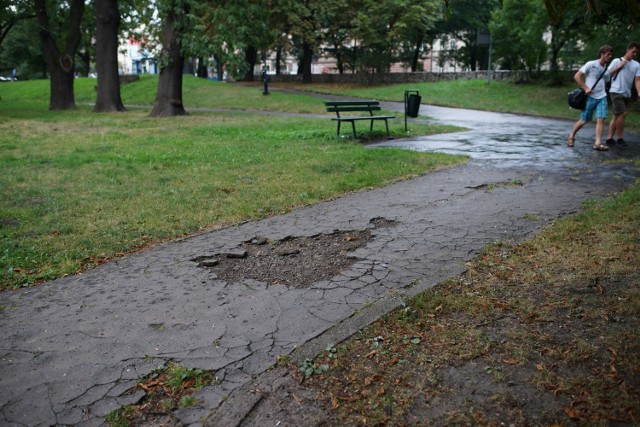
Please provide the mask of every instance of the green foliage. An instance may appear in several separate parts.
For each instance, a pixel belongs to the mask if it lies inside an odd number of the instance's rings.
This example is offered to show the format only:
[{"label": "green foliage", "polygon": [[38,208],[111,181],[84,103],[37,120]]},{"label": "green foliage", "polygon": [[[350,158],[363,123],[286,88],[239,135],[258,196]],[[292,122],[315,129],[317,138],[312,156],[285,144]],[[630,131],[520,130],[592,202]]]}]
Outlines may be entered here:
[{"label": "green foliage", "polygon": [[306,359],[299,365],[299,369],[306,379],[313,375],[318,375],[323,373],[329,370],[329,365],[325,364],[318,365],[316,362],[311,359]]},{"label": "green foliage", "polygon": [[[386,71],[393,62],[412,63],[422,55],[424,47],[436,39],[463,41],[463,46],[443,53],[443,58],[453,59],[467,69],[486,69],[487,49],[477,44],[477,32],[487,29],[490,16],[494,14],[493,32],[496,52],[505,67],[524,67],[533,71],[547,59],[555,72],[561,62],[568,69],[592,57],[592,52],[604,42],[613,43],[618,51],[629,40],[638,38],[638,27],[631,25],[640,15],[639,3],[627,0],[597,1],[572,0],[568,1],[516,0],[500,2],[496,0],[471,0],[410,2],[406,0],[315,0],[300,2],[289,0],[251,0],[214,2],[209,0],[120,0],[119,7],[122,18],[120,28],[121,36],[133,35],[159,56],[161,21],[170,9],[176,17],[175,28],[181,32],[180,44],[185,55],[205,59],[214,58],[219,68],[224,64],[230,73],[241,76],[247,68],[243,50],[254,47],[259,53],[277,49],[296,55],[308,48],[316,55],[327,53],[336,57],[338,70]],[[23,79],[43,77],[42,57],[31,1],[11,0],[0,16],[0,32],[9,31],[0,51],[1,73],[7,73],[15,66]],[[91,43],[95,32],[94,10],[88,2],[82,21],[82,39],[76,57],[77,70],[84,76],[95,61],[95,46]],[[69,2],[53,1],[49,2],[52,13],[51,31],[61,48],[64,42],[65,17]],[[547,52],[538,33],[548,28],[552,35]],[[625,36],[620,36],[620,28],[625,28]]]},{"label": "green foliage", "polygon": [[332,344],[328,344],[325,350],[327,353],[327,357],[332,360],[337,358],[337,351],[336,347]]},{"label": "green foliage", "polygon": [[210,374],[202,370],[180,366],[172,366],[166,371],[167,375],[167,385],[174,388],[178,388],[182,386],[184,382],[191,380],[194,382],[194,389],[198,390],[204,386],[208,382]]},{"label": "green foliage", "polygon": [[442,57],[438,59],[442,62],[447,59],[453,60],[465,69],[487,69],[488,51],[486,46],[482,47],[478,45],[478,32],[488,30],[491,14],[501,3],[497,0],[457,0],[451,3],[451,14],[449,19],[438,22],[434,36],[441,38],[444,44],[449,45],[449,41],[462,42],[461,46],[455,49],[441,52]]},{"label": "green foliage", "polygon": [[9,77],[12,68],[16,68],[18,80],[23,80],[46,77],[46,74],[43,66],[42,53],[36,23],[34,19],[22,19],[15,23],[2,42],[0,50],[0,75]]},{"label": "green foliage", "polygon": [[[439,2],[431,1],[417,3],[400,0],[364,0],[362,7],[355,9],[359,11],[354,17],[352,22],[353,28],[349,37],[357,42],[356,61],[353,65],[357,69],[364,72],[387,72],[392,64],[412,56],[415,48],[421,49],[427,32],[434,28],[436,19],[441,17]],[[403,52],[403,48],[408,51]]]},{"label": "green foliage", "polygon": [[548,21],[548,16],[543,7],[543,0],[504,0],[501,8],[494,10],[490,25],[494,51],[493,61],[498,62],[503,62],[503,69],[524,69],[530,72],[540,70],[543,62],[547,59],[547,45],[543,37]]},{"label": "green foliage", "polygon": [[199,405],[200,401],[199,399],[195,397],[190,395],[185,395],[187,396],[183,396],[180,400],[180,407],[184,408],[195,407]]},{"label": "green foliage", "polygon": [[130,425],[129,418],[132,414],[134,409],[133,406],[124,406],[108,414],[106,418],[106,423],[111,427],[129,427]]}]

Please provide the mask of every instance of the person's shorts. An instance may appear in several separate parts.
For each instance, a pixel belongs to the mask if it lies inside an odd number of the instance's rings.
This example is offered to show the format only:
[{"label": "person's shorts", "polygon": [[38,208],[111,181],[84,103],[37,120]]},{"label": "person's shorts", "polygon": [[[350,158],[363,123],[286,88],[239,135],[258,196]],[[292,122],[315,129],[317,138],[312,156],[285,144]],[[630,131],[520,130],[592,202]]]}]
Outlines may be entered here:
[{"label": "person's shorts", "polygon": [[585,108],[582,112],[580,118],[583,122],[588,122],[592,120],[595,112],[595,119],[606,119],[608,114],[608,110],[607,99],[606,97],[599,99],[592,98],[591,96],[587,96],[587,103]]},{"label": "person's shorts", "polygon": [[629,98],[625,98],[622,94],[610,92],[610,96],[612,105],[613,115],[620,115],[626,112],[629,106]]}]

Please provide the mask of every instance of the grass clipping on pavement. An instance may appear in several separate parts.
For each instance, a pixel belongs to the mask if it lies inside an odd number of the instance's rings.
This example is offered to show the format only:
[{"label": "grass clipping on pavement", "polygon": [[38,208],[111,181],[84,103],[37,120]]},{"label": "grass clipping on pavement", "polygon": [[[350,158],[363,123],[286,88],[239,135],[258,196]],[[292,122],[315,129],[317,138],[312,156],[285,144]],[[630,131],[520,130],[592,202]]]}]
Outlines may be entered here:
[{"label": "grass clipping on pavement", "polygon": [[406,304],[316,359],[318,365],[329,366],[325,372],[306,379],[301,387],[314,390],[321,406],[326,406],[331,423],[354,425],[445,425],[450,424],[497,425],[507,421],[513,425],[564,424],[574,421],[591,424],[614,422],[637,423],[640,411],[640,192],[637,185],[611,201],[591,203],[584,213],[562,220],[530,241],[518,245],[494,244],[468,266],[466,273],[410,300]]}]

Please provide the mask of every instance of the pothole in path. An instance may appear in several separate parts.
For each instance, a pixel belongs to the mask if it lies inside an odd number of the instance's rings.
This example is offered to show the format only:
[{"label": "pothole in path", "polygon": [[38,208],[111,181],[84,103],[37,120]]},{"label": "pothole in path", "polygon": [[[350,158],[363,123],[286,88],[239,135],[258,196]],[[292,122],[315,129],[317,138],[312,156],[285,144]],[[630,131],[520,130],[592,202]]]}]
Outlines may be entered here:
[{"label": "pothole in path", "polygon": [[[198,257],[193,259],[200,267],[210,269],[216,273],[219,278],[229,282],[240,282],[247,279],[251,279],[271,285],[284,285],[299,288],[308,287],[317,282],[330,279],[360,260],[351,253],[356,249],[365,246],[372,238],[371,230],[337,232],[306,237],[289,237],[276,241],[261,237],[257,237],[230,251],[211,255]],[[371,229],[383,229],[397,226],[399,222],[381,217],[375,217],[370,220]]]},{"label": "pothole in path", "polygon": [[299,288],[309,287],[313,283],[332,278],[359,260],[349,253],[371,241],[371,232],[367,230],[359,231],[339,232],[308,237],[290,237],[277,241],[273,241],[259,237],[244,243],[235,250],[210,256],[193,259],[200,267],[212,269],[219,278],[231,282],[239,282],[247,279],[251,279],[273,285],[284,285]]}]

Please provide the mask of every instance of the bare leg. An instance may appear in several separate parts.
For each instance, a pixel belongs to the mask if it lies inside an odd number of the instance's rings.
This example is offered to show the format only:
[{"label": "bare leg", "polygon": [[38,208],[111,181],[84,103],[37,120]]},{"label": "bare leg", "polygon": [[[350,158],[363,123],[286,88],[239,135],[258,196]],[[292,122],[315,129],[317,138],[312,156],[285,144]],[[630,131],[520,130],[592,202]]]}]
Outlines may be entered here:
[{"label": "bare leg", "polygon": [[616,131],[618,119],[618,115],[614,115],[610,123],[607,136],[607,140],[613,139],[614,134]]},{"label": "bare leg", "polygon": [[577,133],[586,123],[585,121],[579,120],[575,123],[575,124],[569,136],[569,139],[574,139]]},{"label": "bare leg", "polygon": [[604,118],[597,118],[596,121],[596,128],[595,143],[596,147],[601,145],[601,141],[604,128],[604,124],[605,120]]},{"label": "bare leg", "polygon": [[618,138],[618,139],[622,139],[625,126],[625,120],[627,113],[625,112],[617,117],[616,124],[616,130]]}]

